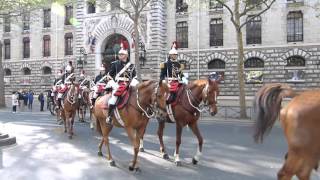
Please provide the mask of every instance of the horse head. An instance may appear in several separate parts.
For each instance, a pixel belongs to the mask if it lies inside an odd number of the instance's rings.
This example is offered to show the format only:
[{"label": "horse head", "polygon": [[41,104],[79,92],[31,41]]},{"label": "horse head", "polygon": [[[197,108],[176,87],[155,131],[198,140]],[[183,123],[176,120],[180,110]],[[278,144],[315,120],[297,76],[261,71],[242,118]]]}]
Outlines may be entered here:
[{"label": "horse head", "polygon": [[76,84],[71,84],[70,88],[67,95],[67,99],[71,105],[72,104],[73,104],[77,102],[78,98],[79,90],[79,86]]},{"label": "horse head", "polygon": [[208,78],[207,81],[207,82],[202,92],[202,99],[205,105],[208,106],[209,106],[211,116],[214,116],[217,112],[217,98],[219,94],[219,89],[218,84],[221,80],[221,78],[217,79]]}]

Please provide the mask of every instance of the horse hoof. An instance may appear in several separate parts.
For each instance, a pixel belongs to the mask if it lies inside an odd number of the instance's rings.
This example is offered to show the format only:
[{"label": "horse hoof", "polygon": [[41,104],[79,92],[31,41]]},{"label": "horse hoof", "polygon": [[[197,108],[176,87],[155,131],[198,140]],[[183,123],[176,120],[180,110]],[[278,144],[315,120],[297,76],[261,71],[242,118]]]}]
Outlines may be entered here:
[{"label": "horse hoof", "polygon": [[168,154],[166,153],[164,154],[163,155],[163,159],[168,160],[169,158]]},{"label": "horse hoof", "polygon": [[199,162],[194,158],[192,158],[192,162],[194,166],[195,165]]},{"label": "horse hoof", "polygon": [[113,160],[109,162],[109,164],[111,167],[115,167],[116,165],[114,160]]},{"label": "horse hoof", "polygon": [[70,138],[68,139],[72,139],[72,135],[67,136]]},{"label": "horse hoof", "polygon": [[65,130],[64,133],[67,133],[67,130]]},{"label": "horse hoof", "polygon": [[133,171],[134,169],[134,167],[130,166],[129,167],[129,171]]},{"label": "horse hoof", "polygon": [[138,167],[134,169],[135,173],[141,173],[141,169]]},{"label": "horse hoof", "polygon": [[140,153],[141,152],[145,152],[144,148],[139,148]]},{"label": "horse hoof", "polygon": [[180,166],[178,167],[182,166],[182,165],[181,161],[177,161],[175,162],[176,166]]},{"label": "horse hoof", "polygon": [[103,153],[102,152],[98,152],[98,156],[102,157],[103,155]]}]

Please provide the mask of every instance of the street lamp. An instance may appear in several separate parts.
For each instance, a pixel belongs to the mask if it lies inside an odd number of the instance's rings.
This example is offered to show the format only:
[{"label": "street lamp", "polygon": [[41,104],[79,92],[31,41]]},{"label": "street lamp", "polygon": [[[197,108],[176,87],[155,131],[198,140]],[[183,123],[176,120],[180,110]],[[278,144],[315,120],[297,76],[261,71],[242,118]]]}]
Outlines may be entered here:
[{"label": "street lamp", "polygon": [[84,68],[84,64],[87,64],[87,53],[86,53],[84,48],[82,46],[80,49],[80,55],[77,61],[77,67],[78,69],[82,69]]},{"label": "street lamp", "polygon": [[144,66],[146,59],[146,52],[144,43],[140,42],[139,43],[139,60],[142,66]]}]

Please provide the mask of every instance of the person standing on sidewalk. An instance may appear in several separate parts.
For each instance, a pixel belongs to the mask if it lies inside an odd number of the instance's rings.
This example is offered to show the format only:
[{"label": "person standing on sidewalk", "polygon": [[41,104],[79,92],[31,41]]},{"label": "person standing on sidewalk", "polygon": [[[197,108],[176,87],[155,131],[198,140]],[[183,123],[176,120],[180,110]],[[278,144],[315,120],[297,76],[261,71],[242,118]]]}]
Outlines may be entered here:
[{"label": "person standing on sidewalk", "polygon": [[43,110],[44,106],[44,97],[43,93],[40,93],[38,97],[38,99],[40,103],[40,111],[45,111]]},{"label": "person standing on sidewalk", "polygon": [[32,110],[32,106],[34,98],[33,96],[34,94],[31,89],[28,94],[28,107],[31,111]]},{"label": "person standing on sidewalk", "polygon": [[18,93],[13,91],[12,94],[12,112],[15,113],[16,113],[17,106],[19,105],[18,97]]}]

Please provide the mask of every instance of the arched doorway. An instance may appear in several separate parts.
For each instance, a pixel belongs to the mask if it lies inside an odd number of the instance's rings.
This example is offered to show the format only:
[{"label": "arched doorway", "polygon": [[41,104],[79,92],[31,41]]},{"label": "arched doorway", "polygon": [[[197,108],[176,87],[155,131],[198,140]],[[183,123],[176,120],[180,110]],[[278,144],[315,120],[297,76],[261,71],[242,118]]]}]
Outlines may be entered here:
[{"label": "arched doorway", "polygon": [[[118,59],[118,53],[121,48],[121,43],[123,44],[124,48],[128,50],[129,57],[130,56],[130,46],[128,41],[127,38],[120,34],[112,34],[114,35],[110,35],[107,39],[106,46],[105,44],[104,50],[102,53],[102,63],[107,65],[105,66],[109,68],[110,68],[111,62],[112,62]],[[127,58],[131,59],[130,58],[130,57]]]}]

